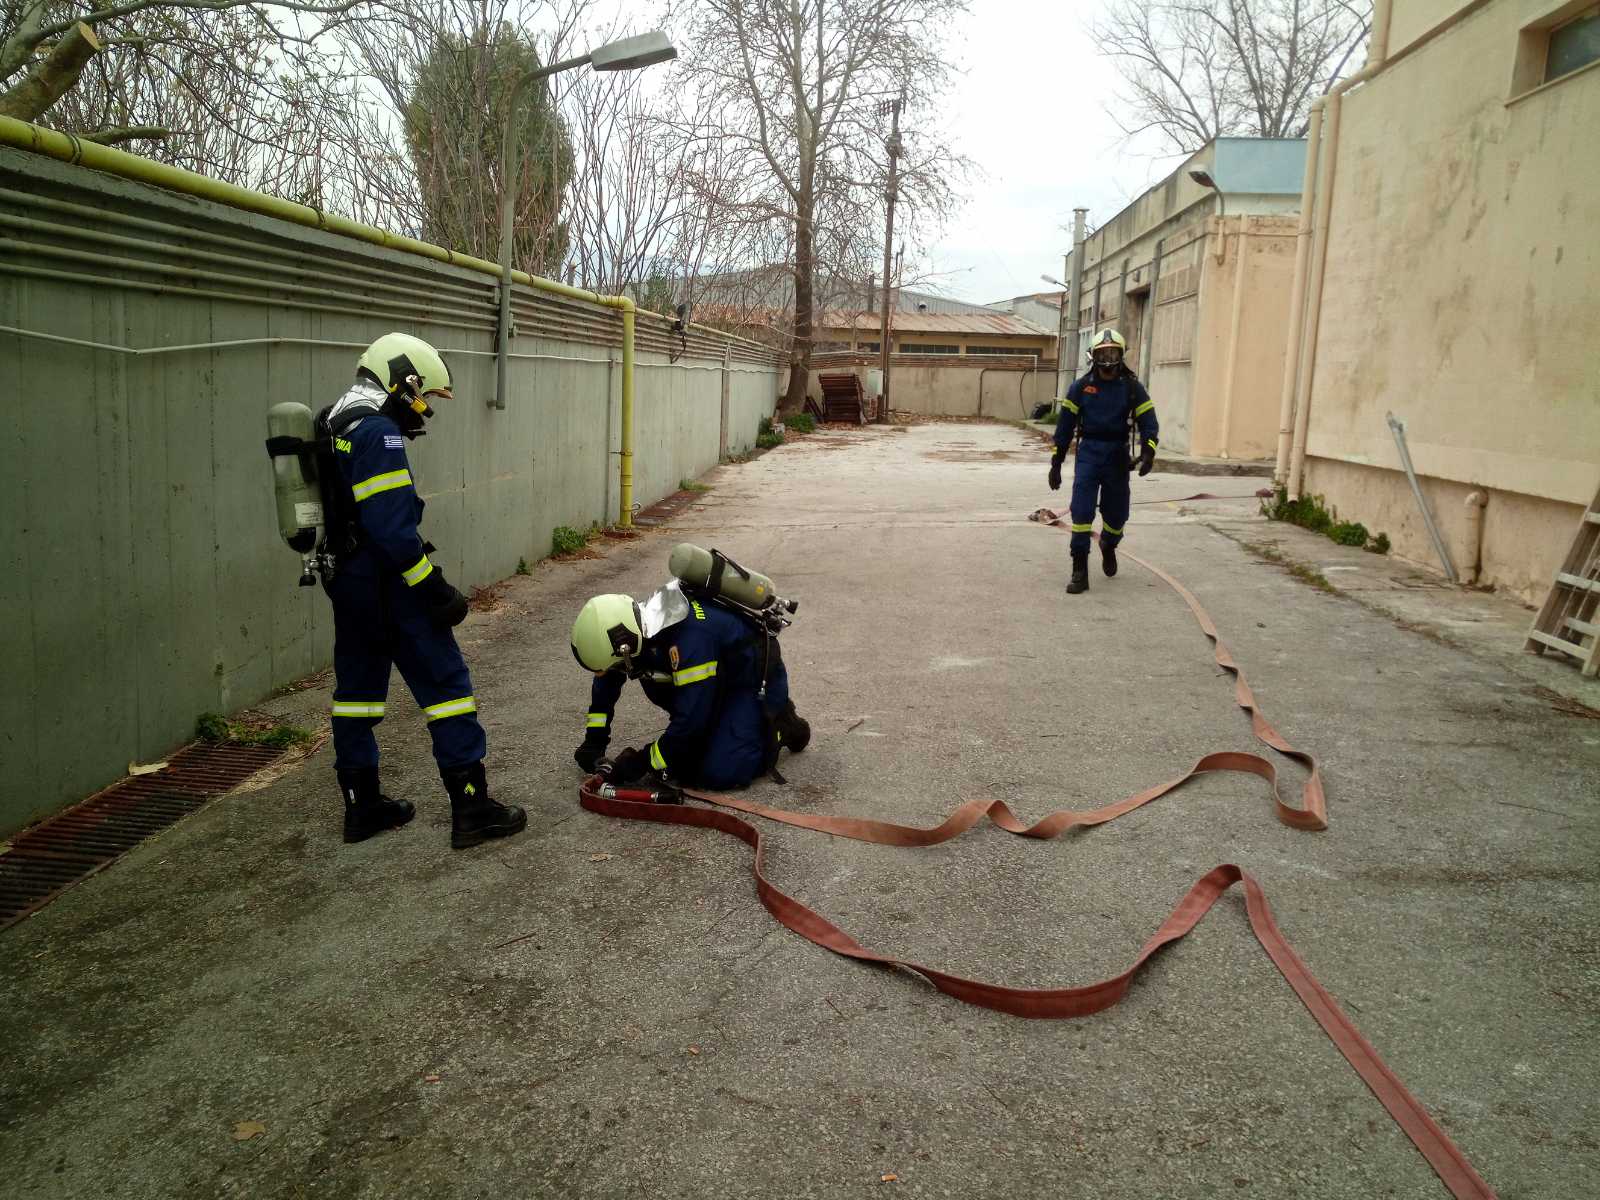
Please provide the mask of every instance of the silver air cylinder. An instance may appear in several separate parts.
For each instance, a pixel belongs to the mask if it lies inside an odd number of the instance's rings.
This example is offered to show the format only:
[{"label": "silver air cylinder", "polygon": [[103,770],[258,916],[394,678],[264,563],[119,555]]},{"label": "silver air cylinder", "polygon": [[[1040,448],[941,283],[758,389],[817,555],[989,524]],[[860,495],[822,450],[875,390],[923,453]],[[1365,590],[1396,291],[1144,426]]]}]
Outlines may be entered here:
[{"label": "silver air cylinder", "polygon": [[308,406],[287,400],[273,406],[268,413],[268,448],[271,455],[279,532],[289,547],[305,555],[315,550],[324,522],[324,512],[320,489],[315,477],[311,446],[314,434],[312,414]]},{"label": "silver air cylinder", "polygon": [[[725,560],[716,592],[732,601],[750,609],[761,610],[773,603],[775,596],[773,583],[768,577],[756,572],[742,570]],[[672,575],[691,587],[711,591],[711,580],[715,565],[712,553],[693,544],[681,543],[673,549],[669,558],[669,569]]]}]

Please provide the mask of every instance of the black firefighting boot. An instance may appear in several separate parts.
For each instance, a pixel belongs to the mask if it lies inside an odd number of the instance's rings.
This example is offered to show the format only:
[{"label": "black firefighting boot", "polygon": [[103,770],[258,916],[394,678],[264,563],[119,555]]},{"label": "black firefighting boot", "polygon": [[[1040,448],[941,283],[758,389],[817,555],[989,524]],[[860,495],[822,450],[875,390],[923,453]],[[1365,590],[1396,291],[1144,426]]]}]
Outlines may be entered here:
[{"label": "black firefighting boot", "polygon": [[1117,574],[1118,566],[1115,545],[1109,543],[1102,538],[1100,545],[1101,551],[1103,572],[1105,576],[1112,577]]},{"label": "black firefighting boot", "polygon": [[521,807],[504,805],[489,797],[483,764],[479,762],[462,768],[441,769],[441,777],[450,796],[452,807],[451,845],[453,849],[469,848],[490,839],[510,836],[524,830],[527,822],[526,813]]},{"label": "black firefighting boot", "polygon": [[1089,586],[1087,563],[1087,554],[1072,556],[1073,567],[1071,577],[1066,589],[1067,594],[1077,594],[1087,591]]},{"label": "black firefighting boot", "polygon": [[787,702],[783,710],[772,720],[779,739],[780,746],[786,748],[792,753],[802,752],[809,742],[811,730],[808,722],[797,713],[793,700]]},{"label": "black firefighting boot", "polygon": [[384,831],[402,826],[411,821],[415,813],[414,805],[408,801],[393,799],[381,793],[378,768],[338,769],[336,773],[344,800],[344,842],[348,844],[362,841]]}]

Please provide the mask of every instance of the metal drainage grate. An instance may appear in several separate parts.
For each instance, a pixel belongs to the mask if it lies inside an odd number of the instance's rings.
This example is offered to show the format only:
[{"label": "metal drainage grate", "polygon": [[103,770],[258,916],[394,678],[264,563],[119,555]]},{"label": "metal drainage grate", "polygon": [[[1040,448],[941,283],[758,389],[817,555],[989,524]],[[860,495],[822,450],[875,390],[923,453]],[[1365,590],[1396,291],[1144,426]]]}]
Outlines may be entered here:
[{"label": "metal drainage grate", "polygon": [[227,792],[282,755],[279,749],[224,744],[190,746],[176,753],[160,771],[128,779],[17,835],[8,851],[0,856],[0,929],[7,928],[42,907],[60,893],[103,868],[148,837],[166,829],[213,798]]}]

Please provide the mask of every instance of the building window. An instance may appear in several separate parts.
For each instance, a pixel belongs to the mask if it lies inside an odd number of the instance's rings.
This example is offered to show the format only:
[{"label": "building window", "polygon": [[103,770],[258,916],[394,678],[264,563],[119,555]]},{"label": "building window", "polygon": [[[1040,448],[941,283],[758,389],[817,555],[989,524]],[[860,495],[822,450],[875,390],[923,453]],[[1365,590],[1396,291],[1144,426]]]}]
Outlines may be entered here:
[{"label": "building window", "polygon": [[1549,35],[1543,82],[1550,82],[1600,59],[1600,4],[1588,11],[1551,30]]},{"label": "building window", "polygon": [[919,354],[928,355],[941,354],[956,355],[960,353],[960,346],[952,344],[918,344],[900,342],[898,348],[900,353],[907,354]]},{"label": "building window", "polygon": [[1600,60],[1600,5],[1591,0],[1570,0],[1520,30],[1510,98],[1515,99],[1588,68]]},{"label": "building window", "polygon": [[1011,347],[969,345],[964,352],[969,355],[995,355],[1028,356],[1039,357],[1042,352],[1038,347],[1015,346]]},{"label": "building window", "polygon": [[856,349],[873,353],[879,353],[882,346],[880,342],[875,341],[873,342],[863,342],[857,344]]}]

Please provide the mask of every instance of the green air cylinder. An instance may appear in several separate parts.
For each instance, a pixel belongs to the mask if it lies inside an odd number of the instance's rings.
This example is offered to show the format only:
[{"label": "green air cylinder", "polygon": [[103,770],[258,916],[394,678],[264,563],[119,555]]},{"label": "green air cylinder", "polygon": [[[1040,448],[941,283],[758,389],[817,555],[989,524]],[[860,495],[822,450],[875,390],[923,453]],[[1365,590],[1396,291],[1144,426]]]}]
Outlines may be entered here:
[{"label": "green air cylinder", "polygon": [[714,590],[723,597],[751,609],[763,609],[774,601],[774,585],[768,577],[754,571],[743,571],[724,558],[718,587],[713,589],[711,584],[715,563],[713,553],[690,543],[681,543],[672,550],[669,560],[669,569],[672,575],[691,587],[709,591]]},{"label": "green air cylinder", "polygon": [[322,497],[315,475],[314,457],[311,453],[314,435],[312,414],[308,406],[287,400],[269,409],[267,449],[272,461],[279,533],[291,548],[303,554],[315,549],[324,520]]}]

